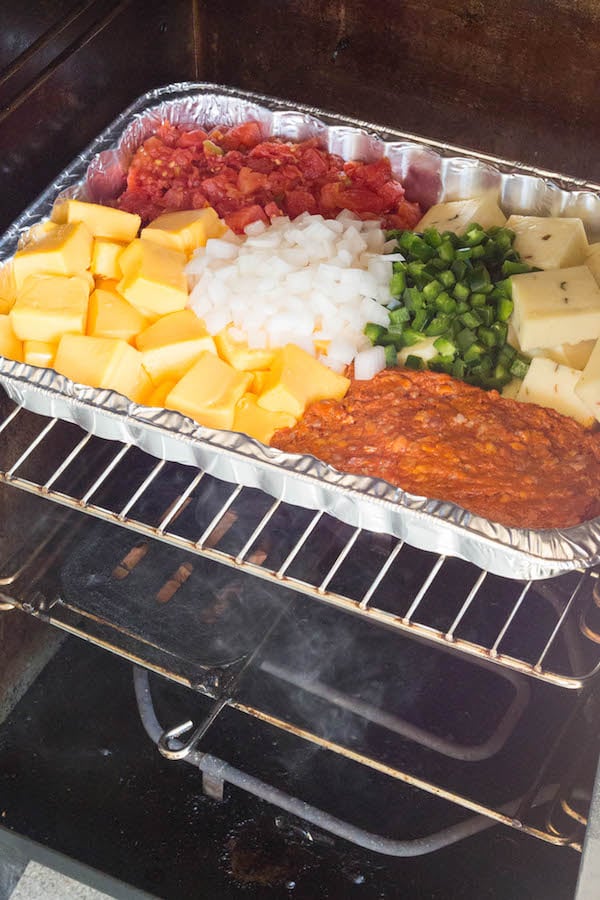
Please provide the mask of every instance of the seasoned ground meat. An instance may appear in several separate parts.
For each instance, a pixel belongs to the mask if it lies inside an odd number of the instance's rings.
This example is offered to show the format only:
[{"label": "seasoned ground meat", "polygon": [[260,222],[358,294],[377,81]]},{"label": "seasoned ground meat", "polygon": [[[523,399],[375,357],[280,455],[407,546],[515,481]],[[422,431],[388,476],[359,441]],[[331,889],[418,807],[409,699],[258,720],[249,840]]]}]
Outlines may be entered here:
[{"label": "seasoned ground meat", "polygon": [[277,432],[270,444],[288,452],[311,454],[344,472],[378,477],[413,494],[453,502],[481,516],[506,525],[533,528],[567,527],[600,515],[600,435],[586,430],[573,420],[546,408],[504,399],[496,391],[486,392],[439,373],[392,369],[381,372],[372,381],[354,381],[343,401],[323,401],[313,404],[295,427]]}]

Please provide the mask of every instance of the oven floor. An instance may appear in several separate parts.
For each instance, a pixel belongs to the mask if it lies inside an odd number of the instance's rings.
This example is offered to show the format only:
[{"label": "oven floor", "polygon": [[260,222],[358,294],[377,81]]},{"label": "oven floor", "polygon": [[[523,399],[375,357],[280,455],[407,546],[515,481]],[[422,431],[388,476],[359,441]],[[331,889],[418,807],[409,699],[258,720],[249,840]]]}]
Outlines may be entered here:
[{"label": "oven floor", "polygon": [[[206,798],[201,791],[199,774],[190,765],[163,760],[142,730],[134,700],[131,667],[121,660],[71,637],[67,640],[0,729],[0,849],[30,841],[95,871],[94,886],[114,896],[139,896],[138,890],[168,900],[199,897],[214,900],[293,897],[302,900],[349,898],[431,898],[435,900],[462,898],[496,898],[500,900],[572,900],[580,857],[573,851],[555,847],[499,826],[436,854],[414,859],[389,859],[328,838],[308,845],[292,830],[282,831],[275,826],[276,810],[228,785],[222,804]],[[231,734],[231,741],[244,740],[241,735]]]}]

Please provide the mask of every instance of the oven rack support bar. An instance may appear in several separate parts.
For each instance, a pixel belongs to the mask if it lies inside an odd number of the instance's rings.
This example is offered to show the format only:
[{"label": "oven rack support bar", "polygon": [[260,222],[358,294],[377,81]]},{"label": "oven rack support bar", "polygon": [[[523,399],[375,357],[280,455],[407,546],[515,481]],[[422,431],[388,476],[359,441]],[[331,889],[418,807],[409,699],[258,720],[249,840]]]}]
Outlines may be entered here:
[{"label": "oven rack support bar", "polygon": [[[402,550],[403,542],[393,538],[389,551],[368,585],[356,597],[335,591],[334,579],[363,533],[360,528],[354,528],[326,573],[319,576],[315,583],[288,574],[293,561],[299,556],[324,513],[317,511],[300,537],[291,536],[284,561],[273,569],[253,559],[253,547],[268,537],[269,522],[283,501],[275,499],[251,534],[246,535],[241,550],[230,553],[220,549],[221,536],[228,530],[227,519],[235,516],[236,503],[243,501],[245,487],[230,484],[231,493],[199,536],[185,537],[169,529],[206,474],[193,469],[188,485],[157,525],[136,517],[134,508],[160,478],[165,463],[154,460],[151,473],[116,510],[106,509],[95,497],[100,488],[118,477],[119,464],[127,465],[128,455],[136,449],[130,444],[111,443],[101,471],[93,474],[92,484],[80,493],[72,483],[59,490],[75,462],[85,470],[90,436],[79,437],[72,449],[65,451],[56,460],[54,434],[64,426],[58,419],[40,420],[40,432],[25,446],[18,446],[16,456],[0,474],[0,482],[47,499],[67,508],[105,521],[319,600],[335,608],[366,617],[373,622],[472,657],[560,686],[579,690],[600,672],[600,654],[584,671],[553,671],[549,659],[559,636],[564,636],[578,611],[582,589],[591,573],[580,573],[581,583],[575,588],[550,632],[543,637],[537,659],[531,661],[501,651],[508,631],[518,628],[518,614],[528,590],[527,584],[499,626],[497,634],[481,643],[461,637],[457,630],[469,611],[485,590],[488,574],[481,571],[450,626],[443,630],[427,622],[426,602],[430,588],[447,563],[443,555],[436,558],[406,612],[399,614],[377,605],[376,591]],[[11,447],[13,437],[18,441],[21,407],[16,405],[0,422],[0,430]],[[52,461],[53,470],[36,480],[35,471],[39,456]],[[579,623],[579,630],[592,646],[597,642],[589,631],[585,617]]]},{"label": "oven rack support bar", "polygon": [[[282,791],[212,755],[193,750],[184,760],[198,768],[207,779],[211,787],[211,795],[220,794],[225,783],[229,783],[290,814],[320,829],[373,852],[396,857],[417,857],[445,848],[503,822],[502,818],[494,818],[483,815],[476,815],[425,837],[405,840],[389,838],[355,826]],[[158,746],[165,732],[157,719],[151,695],[148,672],[142,668],[134,667],[134,691],[143,727],[151,740]],[[556,786],[550,786],[539,793],[535,805],[542,805],[552,798]],[[514,801],[501,808],[501,815],[508,817],[515,805]],[[534,829],[522,828],[548,840],[548,836]],[[557,839],[551,842],[565,845],[565,840]]]}]

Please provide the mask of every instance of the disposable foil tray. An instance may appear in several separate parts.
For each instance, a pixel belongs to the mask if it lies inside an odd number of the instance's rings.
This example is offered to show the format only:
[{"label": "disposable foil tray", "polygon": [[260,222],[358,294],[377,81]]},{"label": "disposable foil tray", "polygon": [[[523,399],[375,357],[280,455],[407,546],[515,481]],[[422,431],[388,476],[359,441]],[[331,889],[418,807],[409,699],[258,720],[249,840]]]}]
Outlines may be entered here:
[{"label": "disposable foil tray", "polygon": [[[52,370],[33,367],[0,357],[0,382],[13,400],[33,412],[70,421],[101,437],[132,444],[157,457],[196,466],[221,479],[262,490],[289,503],[326,512],[351,525],[394,535],[419,548],[462,558],[496,574],[517,579],[540,579],[576,568],[589,567],[600,561],[600,518],[566,529],[536,530],[506,527],[474,515],[452,503],[411,495],[379,479],[344,474],[310,456],[286,454],[239,434],[208,429],[177,413],[138,405],[113,392],[75,384]],[[165,119],[182,126],[235,125],[251,119],[260,121],[266,132],[292,141],[317,136],[330,151],[348,159],[372,160],[387,155],[410,200],[418,200],[426,207],[440,200],[462,199],[496,188],[505,213],[575,216],[583,219],[590,241],[600,238],[600,186],[584,182],[356,120],[217,85],[201,83],[180,83],[147,92],[122,113],[17,219],[0,240],[0,263],[14,255],[20,234],[48,215],[58,194],[102,203],[115,197],[124,189],[127,166],[136,148]]]}]

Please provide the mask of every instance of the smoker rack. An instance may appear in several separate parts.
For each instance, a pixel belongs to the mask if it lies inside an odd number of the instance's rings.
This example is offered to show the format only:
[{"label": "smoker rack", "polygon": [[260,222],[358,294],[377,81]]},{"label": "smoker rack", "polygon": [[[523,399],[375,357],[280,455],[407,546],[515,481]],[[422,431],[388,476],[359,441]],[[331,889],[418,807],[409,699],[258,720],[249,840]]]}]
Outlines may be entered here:
[{"label": "smoker rack", "polygon": [[[589,797],[577,777],[578,763],[597,748],[586,743],[574,764],[556,785],[543,782],[576,717],[595,700],[590,690],[600,664],[600,635],[597,628],[600,594],[596,572],[572,573],[544,583],[519,583],[493,577],[465,563],[413,550],[396,539],[340,525],[342,540],[323,570],[315,569],[312,581],[294,571],[307,544],[322,524],[324,514],[309,512],[298,533],[291,534],[276,566],[263,549],[275,518],[287,505],[263,494],[252,526],[241,511],[246,500],[256,508],[258,491],[220,483],[227,496],[191,536],[178,530],[179,518],[204,484],[213,480],[207,473],[179,466],[183,486],[167,505],[149,504],[154,514],[140,514],[145,500],[159,489],[169,463],[147,457],[145,474],[131,477],[130,459],[146,455],[132,446],[103,441],[57,419],[43,419],[8,401],[0,419],[0,483],[54,502],[66,515],[43,538],[3,563],[0,580],[5,609],[15,606],[213,698],[215,704],[194,728],[189,721],[154,736],[163,755],[199,764],[203,759],[208,790],[222,791],[222,779],[236,780],[235,771],[222,767],[220,788],[217,764],[197,747],[224,709],[234,709],[368,767],[476,813],[476,818],[425,842],[431,850],[481,829],[490,820],[516,827],[550,842],[580,849]],[[494,670],[515,687],[514,701],[488,742],[472,751],[421,732],[390,716],[383,726],[454,759],[485,758],[494,754],[510,735],[527,700],[521,687],[523,674],[545,684],[572,690],[575,702],[530,790],[512,802],[494,807],[359,752],[236,697],[231,679],[218,665],[194,672],[120,624],[62,600],[59,591],[47,593],[43,577],[86,518],[80,512],[320,601],[329,606],[471,660],[477,666]],[[456,566],[469,571],[473,582],[465,597],[454,598],[455,611],[444,628],[439,627],[439,610],[427,619],[427,600],[446,569]],[[419,583],[412,586],[401,613],[384,588],[406,555],[419,558]],[[508,593],[494,614],[494,632],[460,634],[476,604],[489,606],[496,590]],[[536,604],[545,610],[539,634],[510,644],[511,653],[502,648],[518,628],[521,613],[536,593]],[[351,831],[293,799],[280,805],[314,823],[349,838]],[[333,590],[340,575],[356,556],[366,557],[371,560],[355,590]],[[330,693],[329,699],[376,723],[382,713],[367,705],[358,710],[355,699]],[[235,549],[226,544],[237,520],[245,522],[242,538]],[[304,688],[295,673],[271,667],[271,674]],[[541,824],[534,808],[542,802],[550,808]],[[409,853],[402,842],[393,842],[386,852]],[[318,694],[328,689],[314,682],[308,689]],[[534,655],[513,649],[535,645]],[[103,502],[111,495],[121,498],[116,505]],[[194,730],[185,743],[178,739]]]}]

